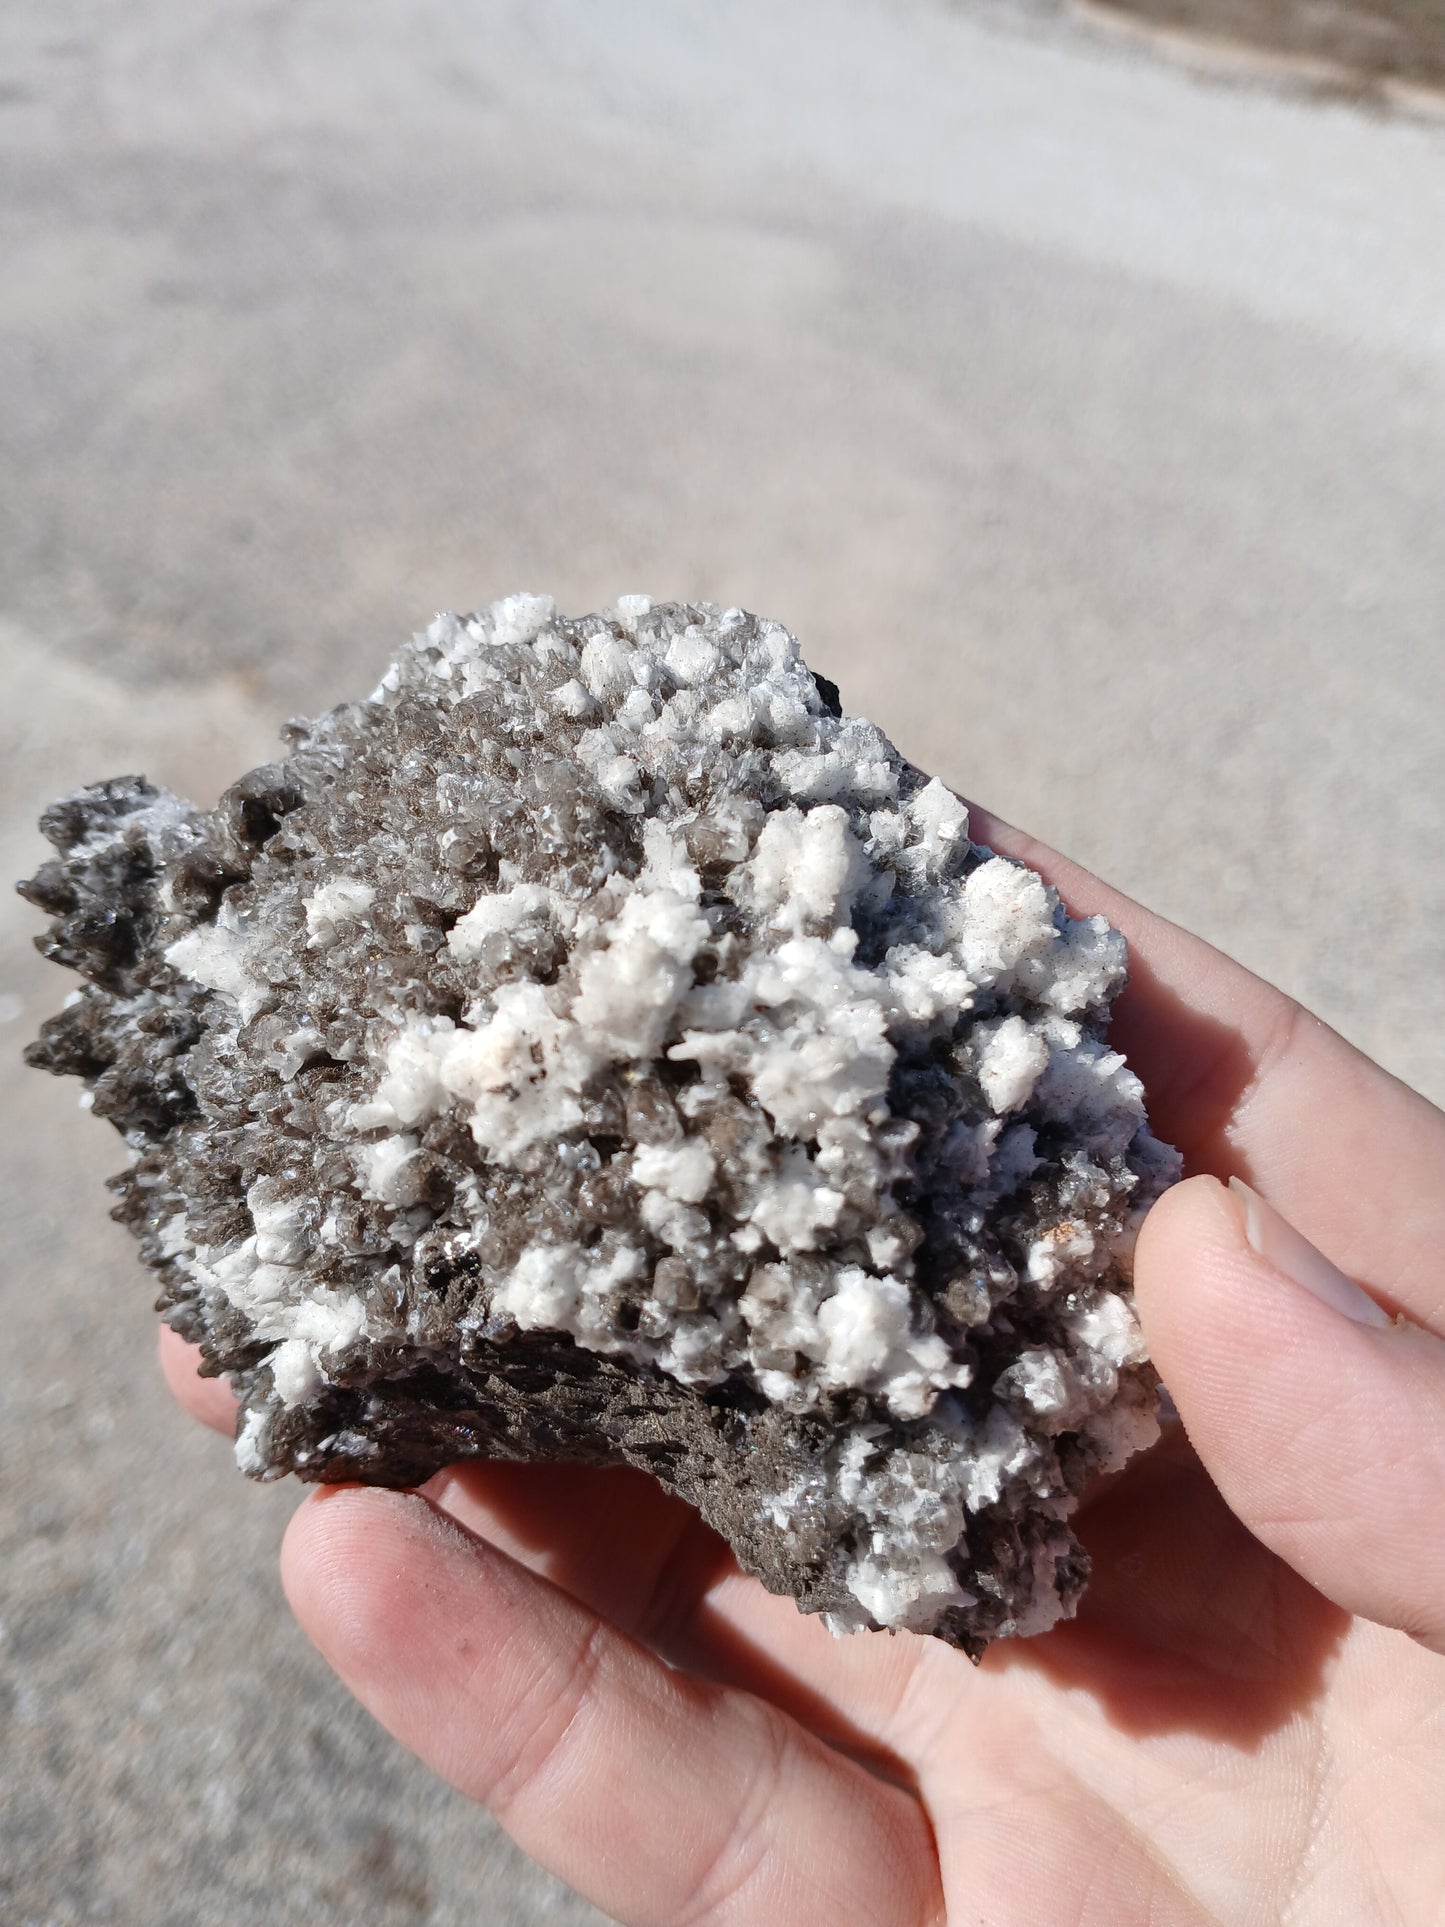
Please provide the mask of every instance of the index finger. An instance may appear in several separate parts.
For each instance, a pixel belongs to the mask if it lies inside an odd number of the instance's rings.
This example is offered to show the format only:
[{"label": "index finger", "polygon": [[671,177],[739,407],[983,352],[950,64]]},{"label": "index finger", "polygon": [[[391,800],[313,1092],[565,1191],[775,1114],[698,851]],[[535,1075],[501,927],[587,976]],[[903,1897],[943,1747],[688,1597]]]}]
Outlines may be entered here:
[{"label": "index finger", "polygon": [[1103,914],[1130,944],[1130,983],[1118,1000],[1111,1036],[1145,1085],[1152,1127],[1180,1148],[1190,1171],[1243,1176],[1340,1267],[1393,1307],[1438,1330],[1445,1327],[1445,1277],[1436,1257],[1445,1239],[1445,1114],[1370,1060],[1290,997],[1182,928],[1153,913],[1032,837],[970,803],[972,840],[1029,865],[1054,886],[1073,915]]}]

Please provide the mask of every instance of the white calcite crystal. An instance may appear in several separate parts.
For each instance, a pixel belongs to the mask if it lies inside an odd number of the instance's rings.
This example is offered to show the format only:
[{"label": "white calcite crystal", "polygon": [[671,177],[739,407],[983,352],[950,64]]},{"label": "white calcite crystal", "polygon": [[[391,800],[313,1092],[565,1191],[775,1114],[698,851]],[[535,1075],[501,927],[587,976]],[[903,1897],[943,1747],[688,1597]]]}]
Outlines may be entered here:
[{"label": "white calcite crystal", "polygon": [[965,808],[809,672],[785,629],[737,610],[624,598],[610,614],[564,620],[545,598],[517,596],[472,617],[440,616],[402,652],[370,699],[289,729],[289,759],[243,778],[209,814],[126,778],[56,804],[42,824],[61,854],[23,888],[57,919],[42,947],[88,980],[31,1051],[35,1062],[79,1074],[134,1149],[118,1207],[162,1281],[162,1311],[239,1390],[238,1461],[248,1473],[409,1483],[467,1454],[638,1463],[699,1508],[764,1582],[844,1628],[934,1632],[977,1655],[994,1635],[1040,1631],[1074,1606],[1087,1564],[1066,1522],[1086,1481],[1155,1436],[1155,1386],[1130,1303],[1128,1262],[1137,1225],[1178,1164],[1147,1130],[1140,1085],[1104,1035],[1126,948],[1101,918],[1073,921],[1037,874],[970,842]]}]

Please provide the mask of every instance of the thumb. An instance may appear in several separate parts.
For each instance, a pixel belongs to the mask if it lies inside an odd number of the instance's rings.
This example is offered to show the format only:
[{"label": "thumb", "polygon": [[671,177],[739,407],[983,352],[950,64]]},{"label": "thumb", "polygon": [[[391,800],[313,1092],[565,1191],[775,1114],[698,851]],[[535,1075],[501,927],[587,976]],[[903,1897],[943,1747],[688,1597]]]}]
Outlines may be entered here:
[{"label": "thumb", "polygon": [[1318,1589],[1346,1610],[1406,1631],[1431,1649],[1445,1649],[1445,1340],[1416,1326],[1396,1323],[1254,1193],[1199,1176],[1168,1191],[1146,1218],[1136,1254],[1135,1288],[1145,1336],[1195,1449],[1229,1505],[1254,1534]]}]

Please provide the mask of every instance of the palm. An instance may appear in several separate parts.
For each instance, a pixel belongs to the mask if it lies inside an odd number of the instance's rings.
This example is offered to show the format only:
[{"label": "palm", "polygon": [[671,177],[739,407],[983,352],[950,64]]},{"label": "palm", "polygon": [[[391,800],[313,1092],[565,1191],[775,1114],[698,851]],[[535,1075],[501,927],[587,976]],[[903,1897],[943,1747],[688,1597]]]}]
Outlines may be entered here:
[{"label": "palm", "polygon": [[[1283,1294],[1202,1297],[1188,1275],[1198,1253],[1153,1228],[1191,1215],[1158,1207],[1145,1234],[1166,1277],[1140,1289],[1146,1327],[1193,1431],[1231,1496],[1227,1505],[1180,1428],[1090,1496],[1076,1519],[1095,1571],[1078,1618],[1031,1642],[995,1645],[977,1669],[935,1640],[832,1636],[738,1571],[724,1545],[686,1508],[632,1472],[471,1464],[440,1475],[419,1500],[359,1490],[301,1508],[283,1562],[296,1612],[337,1669],[389,1727],[465,1791],[487,1801],[522,1842],[628,1922],[1088,1922],[1432,1920],[1445,1879],[1445,1661],[1381,1619],[1445,1650],[1445,1541],[1435,1527],[1445,1471],[1445,1353],[1426,1329],[1371,1350],[1357,1328]],[[1102,910],[1129,936],[1135,969],[1115,1034],[1146,1081],[1155,1122],[1196,1171],[1249,1175],[1391,1308],[1439,1331],[1445,1303],[1434,1260],[1445,1233],[1445,1120],[1245,972],[1000,824],[975,818],[984,839],[1050,874],[1077,913]],[[204,1417],[223,1412],[183,1371],[173,1382]]]}]

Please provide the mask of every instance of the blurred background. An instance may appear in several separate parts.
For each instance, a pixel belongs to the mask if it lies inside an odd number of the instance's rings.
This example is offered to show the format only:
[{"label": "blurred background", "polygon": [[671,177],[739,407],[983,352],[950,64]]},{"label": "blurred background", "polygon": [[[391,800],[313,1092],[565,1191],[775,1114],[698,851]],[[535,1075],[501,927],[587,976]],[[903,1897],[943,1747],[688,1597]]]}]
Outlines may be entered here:
[{"label": "blurred background", "polygon": [[[0,17],[0,870],[15,879],[40,862],[37,809],[78,783],[134,768],[205,801],[274,748],[278,722],[367,692],[395,644],[435,612],[534,588],[578,614],[632,592],[739,603],[787,622],[852,710],[875,716],[907,754],[1281,983],[1436,1102],[1445,1096],[1445,120],[1434,96],[1445,16],[1440,6],[1120,0],[1110,8],[961,0],[473,0],[8,1]],[[19,1923],[579,1922],[598,1919],[371,1727],[314,1659],[281,1605],[273,1554],[295,1493],[249,1486],[161,1395],[144,1279],[100,1187],[121,1146],[18,1054],[68,986],[29,949],[39,914],[0,899],[0,1124],[6,1143],[0,1417],[0,1917]]]}]

